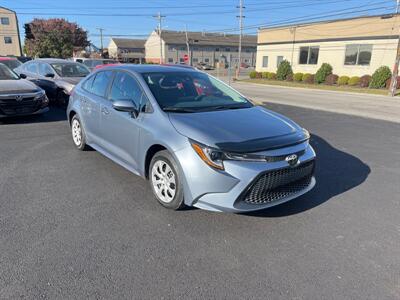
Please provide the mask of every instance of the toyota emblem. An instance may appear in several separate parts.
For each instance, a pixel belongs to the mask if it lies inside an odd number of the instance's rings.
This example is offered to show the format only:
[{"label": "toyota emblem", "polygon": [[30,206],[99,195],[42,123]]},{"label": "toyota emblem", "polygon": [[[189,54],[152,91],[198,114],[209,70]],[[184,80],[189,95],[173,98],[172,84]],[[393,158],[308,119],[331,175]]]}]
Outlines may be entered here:
[{"label": "toyota emblem", "polygon": [[294,154],[287,156],[285,159],[286,163],[287,161],[290,166],[294,166],[297,165],[298,161],[298,156],[295,154]]}]

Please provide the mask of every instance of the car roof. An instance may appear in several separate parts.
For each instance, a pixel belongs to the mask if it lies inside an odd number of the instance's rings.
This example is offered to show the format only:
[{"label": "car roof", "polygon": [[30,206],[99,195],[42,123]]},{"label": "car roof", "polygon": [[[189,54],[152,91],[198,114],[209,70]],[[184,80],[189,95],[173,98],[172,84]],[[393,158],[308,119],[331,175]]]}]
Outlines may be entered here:
[{"label": "car roof", "polygon": [[54,63],[70,63],[75,64],[76,62],[69,60],[53,58],[40,58],[32,60],[29,62],[37,62]]},{"label": "car roof", "polygon": [[[139,73],[165,72],[200,72],[196,70],[196,69],[185,66],[181,66],[161,65],[132,64],[123,64],[114,66],[107,67],[107,68],[127,70],[133,71]],[[103,71],[103,68],[99,69]]]},{"label": "car roof", "polygon": [[15,60],[17,60],[17,58],[13,57],[0,57],[0,61]]}]

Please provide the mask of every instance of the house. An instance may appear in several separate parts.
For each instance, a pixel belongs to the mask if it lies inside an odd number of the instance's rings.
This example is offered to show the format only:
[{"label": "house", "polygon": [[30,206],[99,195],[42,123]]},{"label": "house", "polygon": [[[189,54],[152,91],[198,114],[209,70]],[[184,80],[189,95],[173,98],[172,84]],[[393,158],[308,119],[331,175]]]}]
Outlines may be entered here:
[{"label": "house", "polygon": [[140,63],[144,62],[145,56],[145,40],[137,39],[115,38],[111,38],[110,42],[108,46],[108,54],[110,58],[116,59],[122,62]]},{"label": "house", "polygon": [[22,55],[20,38],[19,33],[17,16],[15,12],[4,7],[0,7],[0,56],[20,56]]},{"label": "house", "polygon": [[267,71],[276,73],[277,67],[282,60],[288,60],[291,64],[294,72],[311,73],[316,73],[322,63],[329,63],[333,68],[333,73],[339,75],[355,76],[370,75],[380,66],[385,65],[392,68],[396,55],[400,26],[400,15],[380,15],[301,24],[297,24],[279,27],[260,28],[258,33],[256,70],[260,72]]},{"label": "house", "polygon": [[[226,63],[230,56],[232,62],[237,64],[238,58],[238,53],[239,35],[219,33],[191,32],[187,32],[187,39],[185,31],[173,31],[165,30],[161,32],[161,40],[158,31],[153,31],[150,35],[145,44],[146,54],[146,62],[160,63],[160,55],[162,62],[172,64],[185,62],[185,55],[190,57],[192,65],[202,62],[214,66],[219,62]],[[251,66],[255,66],[256,48],[257,37],[250,35],[242,35],[242,50],[241,61]]]}]

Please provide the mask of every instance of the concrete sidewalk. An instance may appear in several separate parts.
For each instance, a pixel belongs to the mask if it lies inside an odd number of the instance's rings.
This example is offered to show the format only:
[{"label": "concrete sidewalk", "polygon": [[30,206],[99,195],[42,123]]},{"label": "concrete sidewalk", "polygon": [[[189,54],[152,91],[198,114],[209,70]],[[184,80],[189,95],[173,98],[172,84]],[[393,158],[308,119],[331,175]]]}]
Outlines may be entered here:
[{"label": "concrete sidewalk", "polygon": [[285,87],[266,85],[244,82],[235,82],[231,85],[249,98],[259,103],[273,103],[296,106],[300,107],[332,112],[369,118],[383,120],[400,123],[400,97],[393,98],[386,96],[341,92],[321,90],[316,90],[300,88]]}]

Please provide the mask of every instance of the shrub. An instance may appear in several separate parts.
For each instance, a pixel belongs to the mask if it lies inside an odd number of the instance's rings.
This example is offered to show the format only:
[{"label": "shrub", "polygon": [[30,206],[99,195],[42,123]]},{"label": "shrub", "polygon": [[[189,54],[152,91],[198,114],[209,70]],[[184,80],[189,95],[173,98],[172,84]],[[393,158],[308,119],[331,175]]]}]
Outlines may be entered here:
[{"label": "shrub", "polygon": [[392,75],[390,70],[389,67],[385,66],[382,66],[379,68],[373,73],[372,78],[369,85],[370,88],[380,88],[385,87],[386,82],[391,76]]},{"label": "shrub", "polygon": [[369,75],[363,75],[360,79],[359,86],[363,88],[369,87],[370,82],[372,77]]},{"label": "shrub", "polygon": [[[391,82],[392,78],[389,78],[386,82],[386,88],[390,88],[391,84]],[[397,84],[396,89],[399,89],[400,87],[400,76],[398,76],[397,79]]]},{"label": "shrub", "polygon": [[335,74],[331,74],[327,76],[325,80],[325,84],[330,85],[332,85],[337,84],[337,83],[339,76]]},{"label": "shrub", "polygon": [[269,72],[262,72],[262,78],[267,79],[268,77]]},{"label": "shrub", "polygon": [[360,77],[356,76],[354,76],[350,78],[348,82],[349,87],[350,86],[354,86],[359,85],[360,79]]},{"label": "shrub", "polygon": [[288,76],[287,74],[286,81],[291,81],[289,82],[293,81],[293,74],[289,74]]},{"label": "shrub", "polygon": [[315,75],[315,82],[319,84],[325,82],[327,76],[331,74],[332,74],[332,67],[331,65],[327,63],[323,63]]},{"label": "shrub", "polygon": [[249,73],[249,77],[252,79],[256,78],[257,72],[256,71],[252,71]]},{"label": "shrub", "polygon": [[302,77],[302,81],[304,81],[304,82],[313,74],[308,73],[304,73]]},{"label": "shrub", "polygon": [[303,74],[304,73],[295,73],[293,77],[294,81],[300,82],[301,80],[302,82]]},{"label": "shrub", "polygon": [[279,80],[286,80],[287,76],[292,75],[293,73],[292,68],[290,64],[287,60],[283,60],[279,65],[277,70],[276,77]]},{"label": "shrub", "polygon": [[272,72],[271,71],[268,75],[268,79],[272,80],[276,79],[276,74]]},{"label": "shrub", "polygon": [[256,77],[257,79],[261,79],[262,77],[262,73],[260,72],[256,72]]},{"label": "shrub", "polygon": [[347,76],[340,76],[337,83],[339,84],[337,85],[347,85],[349,81],[350,78]]},{"label": "shrub", "polygon": [[313,84],[315,81],[315,75],[313,74],[308,74],[308,76],[306,76],[305,80],[303,76],[303,81],[308,84]]}]

